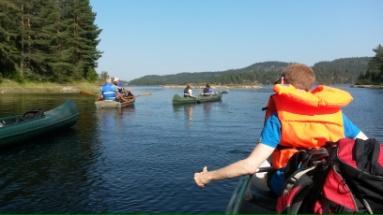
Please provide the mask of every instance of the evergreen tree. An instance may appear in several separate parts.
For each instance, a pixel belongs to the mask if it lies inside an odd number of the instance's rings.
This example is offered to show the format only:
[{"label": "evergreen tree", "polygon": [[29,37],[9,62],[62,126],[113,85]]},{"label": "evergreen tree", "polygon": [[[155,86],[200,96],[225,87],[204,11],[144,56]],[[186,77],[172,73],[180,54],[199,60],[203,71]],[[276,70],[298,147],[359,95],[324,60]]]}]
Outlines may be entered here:
[{"label": "evergreen tree", "polygon": [[98,77],[95,68],[97,65],[97,60],[102,54],[95,48],[99,42],[98,37],[101,31],[94,23],[95,19],[95,15],[92,11],[88,0],[65,0],[65,10],[64,17],[66,20],[66,25],[72,34],[71,40],[67,41],[67,45],[69,48],[66,53],[70,55],[71,62],[74,62],[74,70],[72,76],[73,78],[78,79],[85,78],[89,80],[94,80]]},{"label": "evergreen tree", "polygon": [[369,61],[368,68],[365,74],[359,76],[357,84],[383,84],[383,49],[382,45],[379,44],[377,48],[376,48],[372,50],[376,53],[374,57]]},{"label": "evergreen tree", "polygon": [[89,0],[0,0],[0,72],[1,76],[22,80],[24,79],[45,81],[46,80],[59,82],[86,79],[93,80],[98,78],[95,69],[97,65],[97,61],[102,54],[96,49],[99,42],[98,36],[101,30],[94,24],[95,20],[95,15],[92,11]]},{"label": "evergreen tree", "polygon": [[108,72],[106,71],[102,71],[100,75],[99,74],[99,79],[103,81],[104,81],[108,78],[110,77]]},{"label": "evergreen tree", "polygon": [[[58,24],[60,8],[57,7],[56,1],[50,0],[25,0],[27,1],[20,0],[19,2],[21,10],[21,24],[20,47],[21,56],[20,71],[22,78],[34,80],[54,80],[61,81],[61,78],[56,79],[60,71],[55,70],[53,66],[55,62],[59,61],[57,50],[55,46],[55,42],[59,33]],[[70,77],[70,74],[66,74],[66,77]]]},{"label": "evergreen tree", "polygon": [[19,14],[19,9],[16,3],[12,0],[1,0],[0,3],[0,73],[2,77],[14,77],[17,66],[20,60],[20,56],[17,44],[19,32],[17,15]]},{"label": "evergreen tree", "polygon": [[371,64],[371,68],[375,73],[376,74],[375,79],[375,83],[383,84],[383,49],[382,45],[379,44],[378,47],[373,50],[376,54],[370,62]]},{"label": "evergreen tree", "polygon": [[52,18],[58,8],[54,8],[52,0],[31,0],[30,3],[32,8],[24,8],[24,13],[27,17],[27,30],[25,31],[27,34],[27,49],[26,60],[27,70],[31,72],[27,73],[27,79],[44,80],[42,81],[51,80],[52,76],[53,76],[51,68],[49,64],[56,56],[54,51],[51,46],[52,46],[52,39],[57,35],[53,27],[56,21]]}]

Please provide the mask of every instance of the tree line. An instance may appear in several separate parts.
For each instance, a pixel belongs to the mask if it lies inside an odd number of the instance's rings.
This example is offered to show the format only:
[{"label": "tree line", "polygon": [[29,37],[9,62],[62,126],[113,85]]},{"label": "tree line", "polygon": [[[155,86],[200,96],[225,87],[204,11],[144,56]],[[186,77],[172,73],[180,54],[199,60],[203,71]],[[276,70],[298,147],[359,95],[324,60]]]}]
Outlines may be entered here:
[{"label": "tree line", "polygon": [[358,78],[357,84],[364,84],[379,85],[383,84],[383,49],[382,45],[379,44],[377,48],[373,49],[374,53],[375,51],[375,56],[369,61],[368,68],[366,72],[361,74]]},{"label": "tree line", "polygon": [[[284,62],[271,61],[269,62],[256,63],[245,68],[216,72],[181,73],[172,75],[165,75],[161,76],[157,75],[150,75],[129,81],[130,84],[135,85],[155,85],[178,84],[183,85],[189,83],[198,84],[202,84],[207,82],[215,84],[271,84],[279,78],[283,68],[290,63]],[[355,83],[360,75],[367,71],[371,57],[356,57],[352,58],[344,58],[331,61],[324,61],[316,63],[312,67],[316,74],[318,83],[328,84],[341,83]]]},{"label": "tree line", "polygon": [[97,62],[101,55],[97,48],[99,41],[98,37],[101,31],[95,24],[95,18],[96,14],[92,11],[89,0],[0,0],[0,78],[7,78],[19,81],[31,80],[38,81],[67,82],[78,80],[96,80],[98,76],[95,70]]}]

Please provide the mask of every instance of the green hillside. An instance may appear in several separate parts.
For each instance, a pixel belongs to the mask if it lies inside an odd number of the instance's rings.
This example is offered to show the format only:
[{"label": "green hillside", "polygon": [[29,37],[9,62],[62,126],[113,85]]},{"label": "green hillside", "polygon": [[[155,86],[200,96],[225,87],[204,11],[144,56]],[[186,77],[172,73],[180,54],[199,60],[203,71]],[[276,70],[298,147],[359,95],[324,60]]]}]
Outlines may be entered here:
[{"label": "green hillside", "polygon": [[376,53],[375,55],[369,62],[367,71],[359,76],[357,82],[357,84],[364,85],[378,85],[382,86],[383,84],[383,46],[379,44],[373,51]]},{"label": "green hillside", "polygon": [[[189,83],[198,84],[202,84],[207,82],[217,84],[272,84],[279,76],[283,67],[284,67],[290,63],[284,62],[270,61],[268,62],[256,63],[244,68],[215,72],[180,73],[171,75],[150,75],[129,81],[130,85],[154,85],[177,84],[184,84]],[[354,83],[360,74],[364,73],[367,69],[371,57],[357,57],[353,58],[344,58],[326,62],[319,62],[314,64],[313,68],[316,72],[318,81],[320,83],[332,84],[333,83]]]},{"label": "green hillside", "polygon": [[367,71],[369,62],[373,58],[369,57],[357,57],[353,58],[346,58],[338,59],[331,61],[324,61],[314,64],[313,68],[316,74],[317,80],[320,83],[332,84],[335,83],[355,83],[360,75]]}]

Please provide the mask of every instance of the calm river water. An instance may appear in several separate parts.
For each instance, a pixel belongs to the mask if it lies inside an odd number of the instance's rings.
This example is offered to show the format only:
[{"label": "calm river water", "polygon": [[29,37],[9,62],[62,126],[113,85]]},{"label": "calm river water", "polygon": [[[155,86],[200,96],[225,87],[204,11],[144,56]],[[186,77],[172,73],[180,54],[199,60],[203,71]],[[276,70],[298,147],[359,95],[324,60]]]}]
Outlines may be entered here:
[{"label": "calm river water", "polygon": [[[172,96],[183,89],[168,89],[157,87],[137,87],[132,89],[136,95],[143,94],[137,98],[134,108],[127,108],[120,111],[114,110],[96,110],[93,97],[73,95],[24,95],[20,96],[8,95],[0,95],[0,116],[23,112],[34,108],[51,109],[69,98],[75,101],[80,111],[80,119],[73,128],[49,134],[13,148],[0,149],[0,212],[80,213],[115,212],[223,212],[239,179],[227,180],[213,183],[203,190],[196,187],[193,181],[193,173],[206,164],[210,168],[217,168],[236,160],[243,158],[252,150],[262,127],[263,114],[261,110],[271,92],[271,87],[254,90],[230,90],[223,98],[221,102],[175,107],[171,103]],[[354,97],[354,101],[345,109],[345,113],[369,136],[383,141],[383,90],[352,88],[339,86],[350,91]],[[149,96],[143,96],[148,92],[153,93]]]}]

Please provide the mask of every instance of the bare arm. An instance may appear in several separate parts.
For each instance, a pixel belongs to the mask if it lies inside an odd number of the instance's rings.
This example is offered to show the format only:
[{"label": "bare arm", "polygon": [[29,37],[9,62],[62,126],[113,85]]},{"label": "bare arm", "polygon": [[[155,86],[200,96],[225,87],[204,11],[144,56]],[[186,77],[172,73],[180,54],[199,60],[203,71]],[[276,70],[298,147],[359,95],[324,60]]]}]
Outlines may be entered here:
[{"label": "bare arm", "polygon": [[358,137],[358,139],[367,140],[368,138],[361,130],[356,137],[353,139],[357,139]]},{"label": "bare arm", "polygon": [[194,178],[195,182],[198,186],[203,187],[211,181],[232,178],[248,174],[254,174],[257,170],[262,162],[266,160],[270,156],[275,149],[259,142],[250,155],[245,159],[238,161],[220,169],[212,171],[208,171],[206,165],[202,172],[196,173],[194,174]]}]

